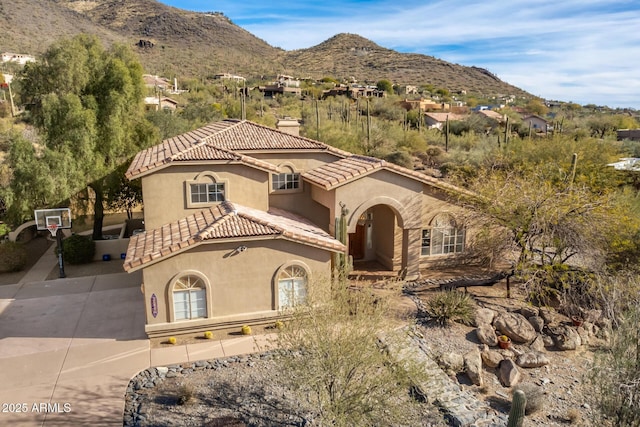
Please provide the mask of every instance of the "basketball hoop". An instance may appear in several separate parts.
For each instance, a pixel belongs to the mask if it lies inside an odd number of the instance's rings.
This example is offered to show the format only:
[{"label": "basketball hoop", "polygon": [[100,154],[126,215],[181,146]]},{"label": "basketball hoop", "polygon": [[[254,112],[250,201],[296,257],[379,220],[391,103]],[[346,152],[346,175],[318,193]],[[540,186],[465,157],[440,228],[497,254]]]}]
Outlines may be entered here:
[{"label": "basketball hoop", "polygon": [[59,228],[58,224],[54,223],[50,223],[52,224],[47,225],[47,228],[51,234],[52,237],[56,237],[57,233],[57,232]]}]

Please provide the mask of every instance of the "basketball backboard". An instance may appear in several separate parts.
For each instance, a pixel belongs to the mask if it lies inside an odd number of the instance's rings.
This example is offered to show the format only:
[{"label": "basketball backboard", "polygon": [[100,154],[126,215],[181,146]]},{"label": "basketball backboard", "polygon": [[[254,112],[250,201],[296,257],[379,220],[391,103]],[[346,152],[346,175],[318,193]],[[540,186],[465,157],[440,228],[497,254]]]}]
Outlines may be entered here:
[{"label": "basketball backboard", "polygon": [[58,229],[71,229],[71,215],[70,208],[54,208],[50,209],[35,210],[34,212],[36,224],[38,230],[48,230],[54,223]]}]

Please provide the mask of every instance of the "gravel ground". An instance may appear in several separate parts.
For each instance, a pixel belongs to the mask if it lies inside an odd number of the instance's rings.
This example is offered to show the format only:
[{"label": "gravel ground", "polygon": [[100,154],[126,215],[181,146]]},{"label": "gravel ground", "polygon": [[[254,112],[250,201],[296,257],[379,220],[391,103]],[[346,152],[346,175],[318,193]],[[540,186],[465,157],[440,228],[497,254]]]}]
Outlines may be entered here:
[{"label": "gravel ground", "polygon": [[[222,361],[218,360],[171,368],[166,378],[155,381],[156,385],[148,388],[141,384],[135,401],[129,407],[142,409],[143,417],[137,426],[227,426],[271,426],[275,425],[292,426],[315,425],[313,411],[306,402],[297,402],[288,390],[277,385],[276,360],[268,356],[247,356]],[[548,366],[532,369],[521,369],[522,377],[521,383],[534,387],[539,393],[540,409],[528,415],[525,426],[604,426],[598,419],[585,378],[593,357],[593,347],[583,346],[577,351],[546,351],[551,362]],[[463,354],[479,346],[473,327],[457,324],[444,328],[427,324],[419,326],[435,360],[443,353]],[[512,389],[501,386],[494,369],[484,367],[484,385],[480,387],[471,384],[464,373],[453,378],[474,395],[498,411],[507,414],[510,407]],[[502,298],[506,290],[499,285],[491,288],[470,289],[479,303],[485,306],[512,309],[522,300]],[[415,415],[415,426],[447,426],[444,417],[435,406],[420,404]],[[185,395],[185,390],[192,392],[192,398],[184,404],[179,403],[180,396]],[[417,294],[422,298],[428,298],[435,288],[426,288]],[[398,303],[406,317],[407,297]],[[516,345],[516,350],[526,348]]]},{"label": "gravel ground", "polygon": [[[160,373],[157,378],[146,376],[134,380],[127,395],[127,409],[135,410],[135,414],[125,411],[124,425],[151,426],[232,426],[236,427],[299,426],[317,426],[314,411],[307,402],[297,400],[288,389],[278,384],[277,358],[268,354],[243,356],[168,367],[167,374]],[[436,407],[423,403],[406,406],[412,417],[411,427],[443,427],[447,425]],[[407,404],[410,398],[407,394]]]}]

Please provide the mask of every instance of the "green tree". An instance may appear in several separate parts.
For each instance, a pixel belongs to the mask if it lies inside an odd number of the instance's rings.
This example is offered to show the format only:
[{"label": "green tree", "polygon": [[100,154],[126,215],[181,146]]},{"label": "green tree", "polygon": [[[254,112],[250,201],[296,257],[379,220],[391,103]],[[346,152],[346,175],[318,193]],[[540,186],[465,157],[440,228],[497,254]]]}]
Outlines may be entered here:
[{"label": "green tree", "polygon": [[541,100],[537,99],[530,99],[525,107],[531,114],[535,114],[542,117],[546,116],[549,110],[548,108]]},{"label": "green tree", "polygon": [[389,80],[383,79],[378,81],[376,85],[378,89],[387,93],[388,94],[393,94],[393,85]]},{"label": "green tree", "polygon": [[91,188],[95,196],[93,239],[101,238],[104,213],[104,201],[109,191],[110,175],[122,164],[126,162],[138,151],[155,141],[155,131],[144,117],[143,99],[145,90],[142,78],[142,67],[138,59],[129,48],[123,45],[115,45],[106,51],[96,37],[80,35],[71,39],[61,40],[50,47],[38,62],[28,64],[21,75],[23,102],[32,106],[31,115],[33,122],[43,136],[44,148],[44,159],[50,158],[49,168],[52,177],[65,183],[57,188],[59,200],[67,199],[87,186]]}]

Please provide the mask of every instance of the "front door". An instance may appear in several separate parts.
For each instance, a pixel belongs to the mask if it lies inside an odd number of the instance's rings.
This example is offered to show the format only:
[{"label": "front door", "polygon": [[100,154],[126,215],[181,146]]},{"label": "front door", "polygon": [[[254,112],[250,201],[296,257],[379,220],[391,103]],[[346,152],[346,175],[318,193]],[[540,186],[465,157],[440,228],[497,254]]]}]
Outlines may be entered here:
[{"label": "front door", "polygon": [[353,260],[358,260],[363,259],[365,255],[364,251],[365,235],[365,226],[357,224],[356,229],[354,233],[349,233],[349,255],[352,256]]}]

